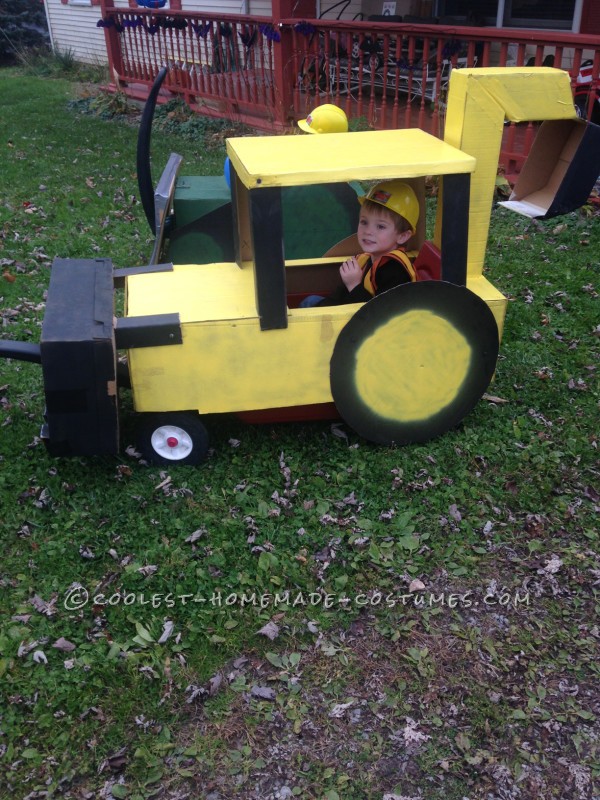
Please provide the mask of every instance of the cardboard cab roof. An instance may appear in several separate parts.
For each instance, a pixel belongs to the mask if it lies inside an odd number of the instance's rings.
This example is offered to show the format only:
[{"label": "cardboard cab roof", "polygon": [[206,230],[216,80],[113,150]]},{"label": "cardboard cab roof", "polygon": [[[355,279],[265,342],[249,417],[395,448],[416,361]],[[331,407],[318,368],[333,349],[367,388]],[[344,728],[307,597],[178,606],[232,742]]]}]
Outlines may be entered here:
[{"label": "cardboard cab roof", "polygon": [[328,134],[324,136],[307,135],[239,137],[227,139],[227,152],[237,177],[246,188],[254,191],[276,186],[295,186],[347,181],[376,181],[394,178],[409,178],[422,176],[473,173],[476,167],[476,159],[459,149],[417,128]]}]

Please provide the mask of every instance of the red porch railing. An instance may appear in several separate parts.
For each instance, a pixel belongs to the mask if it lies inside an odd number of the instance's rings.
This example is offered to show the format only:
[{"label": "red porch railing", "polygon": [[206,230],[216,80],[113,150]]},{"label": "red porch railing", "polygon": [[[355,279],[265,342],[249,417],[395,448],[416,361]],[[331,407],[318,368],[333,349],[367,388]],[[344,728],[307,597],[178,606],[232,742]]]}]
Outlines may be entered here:
[{"label": "red porch railing", "polygon": [[[245,122],[264,131],[285,131],[319,103],[332,102],[344,108],[349,118],[362,118],[374,128],[418,127],[442,136],[446,93],[451,70],[457,66],[550,64],[570,71],[575,101],[581,114],[591,118],[600,117],[600,37],[554,32],[406,23],[280,19],[262,17],[113,7],[114,0],[102,0],[102,19],[115,86],[132,96],[144,99],[156,74],[165,63],[171,67],[164,88],[172,95],[180,95],[191,108],[204,114]],[[522,130],[512,125],[506,136],[502,159],[509,172],[518,167],[533,140],[533,125]]]},{"label": "red porch railing", "polygon": [[[418,127],[439,136],[443,135],[446,96],[451,70],[458,66],[555,66],[569,71],[576,105],[581,116],[600,122],[600,37],[550,32],[458,26],[371,22],[333,23],[313,22],[301,23],[286,21],[292,28],[292,51],[297,81],[294,88],[293,106],[297,119],[320,102],[331,102],[341,106],[349,116],[363,117],[375,128]],[[508,174],[517,173],[528,152],[535,134],[535,125],[530,123],[523,126],[509,125],[504,140],[501,160]]]},{"label": "red porch railing", "polygon": [[208,115],[243,121],[262,129],[271,129],[278,124],[275,97],[273,40],[259,31],[270,29],[271,19],[232,15],[203,15],[180,12],[153,12],[142,8],[134,10],[110,7],[108,0],[103,4],[101,24],[104,28],[111,71],[117,88],[138,99],[145,99],[155,77],[163,66],[170,66],[163,88],[172,94],[181,96],[192,109]]}]

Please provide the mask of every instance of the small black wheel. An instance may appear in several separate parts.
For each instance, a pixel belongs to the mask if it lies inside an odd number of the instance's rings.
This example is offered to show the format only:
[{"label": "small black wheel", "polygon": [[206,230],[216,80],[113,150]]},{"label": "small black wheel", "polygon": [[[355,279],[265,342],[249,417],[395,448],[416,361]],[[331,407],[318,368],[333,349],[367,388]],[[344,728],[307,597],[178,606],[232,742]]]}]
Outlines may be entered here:
[{"label": "small black wheel", "polygon": [[[582,92],[575,95],[574,100],[577,116],[582,119],[587,120],[589,97],[589,92]],[[593,104],[590,121],[596,124],[600,124],[600,103],[598,97],[596,97]]]},{"label": "small black wheel", "polygon": [[138,447],[143,457],[150,463],[164,465],[180,464],[185,465],[197,465],[204,461],[207,455],[209,444],[209,439],[207,430],[197,414],[190,412],[175,412],[171,413],[145,413],[138,432]]},{"label": "small black wheel", "polygon": [[428,441],[454,427],[473,409],[492,379],[498,354],[498,329],[492,312],[482,299],[464,287],[440,281],[424,281],[399,286],[375,297],[361,307],[341,331],[336,342],[330,364],[331,392],[340,415],[358,434],[371,441],[386,445]]},{"label": "small black wheel", "polygon": [[589,97],[589,95],[586,91],[586,93],[577,94],[574,98],[575,107],[577,115],[580,119],[587,119],[587,112]]}]

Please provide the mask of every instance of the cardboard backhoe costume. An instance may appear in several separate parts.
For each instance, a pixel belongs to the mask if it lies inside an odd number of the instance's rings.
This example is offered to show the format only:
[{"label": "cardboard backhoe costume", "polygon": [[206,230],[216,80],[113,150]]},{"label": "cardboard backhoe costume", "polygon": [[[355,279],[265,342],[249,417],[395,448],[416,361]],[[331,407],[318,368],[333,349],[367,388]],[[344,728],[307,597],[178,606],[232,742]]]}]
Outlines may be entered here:
[{"label": "cardboard backhoe costume", "polygon": [[[203,263],[200,249],[193,263],[171,259],[173,239],[177,240],[177,157],[170,160],[156,190],[157,256],[149,265],[114,270],[109,258],[57,259],[52,268],[41,343],[1,342],[2,356],[41,362],[46,406],[42,435],[52,455],[117,453],[119,447],[119,385],[129,384],[140,421],[138,448],[155,463],[199,463],[206,456],[209,439],[202,415],[234,412],[248,421],[329,418],[337,414],[363,438],[385,445],[421,442],[441,434],[460,423],[483,395],[495,371],[507,300],[482,273],[504,121],[544,120],[525,168],[509,202],[519,212],[546,219],[584,204],[600,170],[600,128],[577,118],[568,73],[552,68],[512,68],[453,69],[450,81],[444,141],[417,129],[335,133],[324,136],[263,136],[228,139],[227,148],[232,170],[232,260]],[[284,188],[401,179],[413,188],[422,208],[426,175],[440,178],[434,238],[426,243],[424,214],[407,249],[418,252],[413,264],[418,280],[388,290],[368,302],[323,308],[298,308],[306,293],[330,293],[338,283],[340,262],[358,252],[355,236],[317,257],[298,250],[292,258],[287,247]],[[125,290],[124,316],[114,319],[114,287]],[[127,375],[117,374],[117,352],[127,352]]]}]

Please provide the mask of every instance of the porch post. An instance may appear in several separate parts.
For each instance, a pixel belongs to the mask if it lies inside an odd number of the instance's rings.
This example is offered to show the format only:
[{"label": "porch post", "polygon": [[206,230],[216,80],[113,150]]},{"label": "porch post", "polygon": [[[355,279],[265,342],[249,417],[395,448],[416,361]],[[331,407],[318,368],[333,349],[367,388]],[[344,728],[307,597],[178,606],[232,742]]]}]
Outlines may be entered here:
[{"label": "porch post", "polygon": [[[124,74],[119,35],[114,26],[109,27],[103,27],[110,73],[118,89],[122,84],[121,76]],[[115,8],[114,0],[101,0],[101,16],[103,20],[107,18],[106,10]]]},{"label": "porch post", "polygon": [[572,28],[572,32],[579,33],[581,29],[581,24],[584,5],[584,0],[576,0],[575,5],[573,21]]},{"label": "porch post", "polygon": [[505,0],[498,0],[497,16],[496,21],[496,28],[504,28],[504,18],[505,4]]},{"label": "porch post", "polygon": [[294,122],[293,96],[295,77],[293,70],[292,43],[292,30],[279,27],[281,20],[293,18],[314,19],[316,15],[316,0],[272,0],[272,13],[273,27],[279,32],[281,37],[279,42],[273,44],[274,80],[276,98],[276,106],[274,110],[276,127],[281,128],[289,127]]}]

